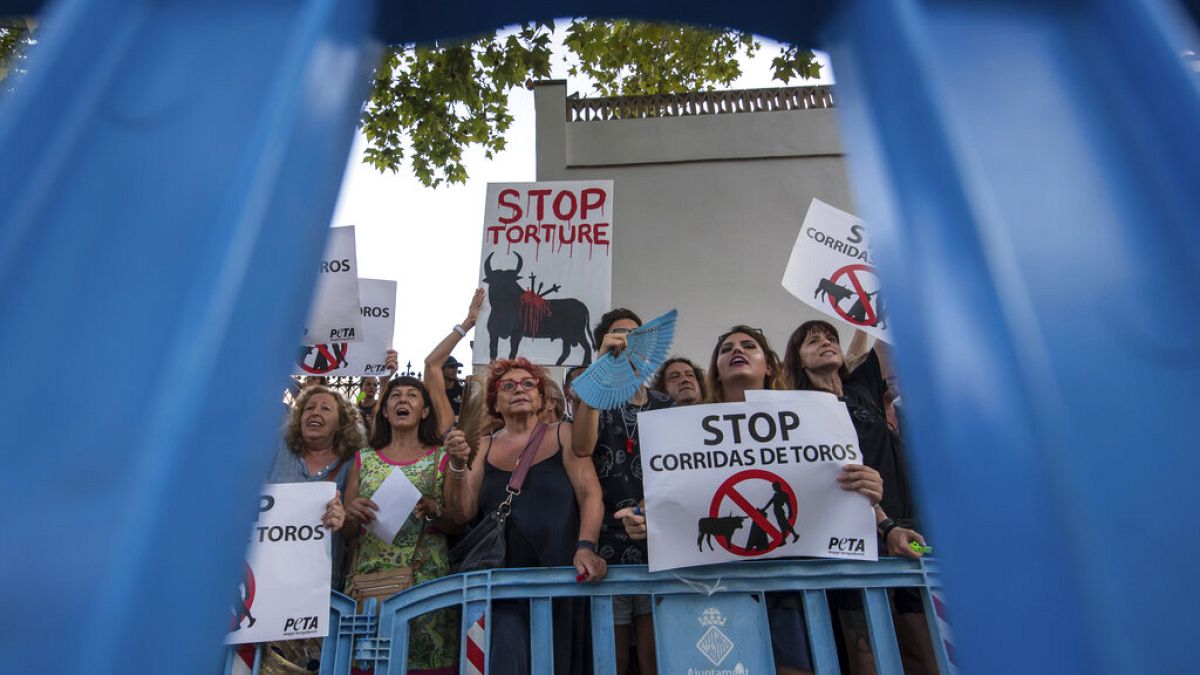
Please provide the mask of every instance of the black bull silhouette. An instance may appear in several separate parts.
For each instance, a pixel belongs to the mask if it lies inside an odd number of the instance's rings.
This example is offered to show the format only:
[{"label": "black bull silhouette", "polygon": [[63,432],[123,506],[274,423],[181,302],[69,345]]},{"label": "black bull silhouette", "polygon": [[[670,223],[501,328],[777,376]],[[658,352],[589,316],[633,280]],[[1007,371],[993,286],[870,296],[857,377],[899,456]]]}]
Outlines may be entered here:
[{"label": "black bull silhouette", "polygon": [[532,290],[523,289],[519,283],[523,261],[520,255],[514,252],[518,260],[516,269],[492,269],[491,262],[494,253],[488,254],[484,264],[484,283],[489,284],[488,299],[491,310],[487,324],[489,339],[489,359],[496,360],[498,353],[498,342],[502,337],[510,341],[509,358],[516,358],[522,337],[557,340],[562,340],[562,352],[556,364],[563,365],[576,345],[583,347],[584,353],[583,366],[592,362],[592,348],[590,332],[590,317],[587,307],[582,301],[572,298],[547,300]]},{"label": "black bull silhouette", "polygon": [[724,517],[704,517],[699,520],[698,527],[699,533],[697,541],[698,549],[703,551],[703,545],[706,541],[712,551],[712,537],[724,537],[728,543],[734,532],[741,528],[746,516],[729,516]]}]

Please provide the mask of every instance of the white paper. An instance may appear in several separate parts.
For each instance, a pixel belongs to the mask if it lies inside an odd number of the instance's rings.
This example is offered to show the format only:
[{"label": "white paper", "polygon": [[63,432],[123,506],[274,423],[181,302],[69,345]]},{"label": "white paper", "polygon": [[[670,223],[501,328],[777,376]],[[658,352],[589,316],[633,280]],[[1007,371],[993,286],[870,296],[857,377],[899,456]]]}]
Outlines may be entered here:
[{"label": "white paper", "polygon": [[407,520],[422,495],[401,470],[394,469],[370,498],[379,508],[375,520],[366,525],[368,530],[385,542],[391,543]]},{"label": "white paper", "polygon": [[359,304],[361,308],[361,340],[357,342],[339,342],[304,346],[300,348],[293,371],[294,375],[344,376],[361,377],[387,375],[386,362],[387,351],[391,348],[394,333],[396,290],[396,282],[387,280],[358,279]]},{"label": "white paper", "polygon": [[836,479],[843,465],[862,462],[857,435],[844,405],[833,396],[819,392],[787,392],[787,399],[758,402],[697,405],[641,413],[638,420],[642,445],[641,459],[647,511],[649,566],[651,571],[759,558],[798,556],[877,560],[873,511],[866,496],[841,489]]},{"label": "white paper", "polygon": [[359,302],[358,276],[355,243],[355,231],[353,227],[330,227],[326,249],[322,257],[312,303],[302,337],[302,344],[315,345],[330,343],[357,342],[362,339],[361,314]]},{"label": "white paper", "polygon": [[259,515],[250,533],[250,543],[238,585],[229,589],[230,623],[225,643],[233,644],[318,637],[328,635],[332,536],[320,522],[327,504],[335,495],[336,485],[328,480],[308,483],[272,484],[264,486],[259,505]]},{"label": "white paper", "polygon": [[537,364],[571,366],[590,363],[593,357],[590,333],[593,323],[611,307],[612,244],[614,237],[613,180],[489,184],[485,209],[479,283],[487,288],[487,300],[478,318],[472,361],[481,365],[516,353]]},{"label": "white paper", "polygon": [[868,234],[862,219],[814,199],[810,205],[787,265],[782,281],[784,288],[806,304],[835,320],[847,323],[885,342],[891,342],[888,329],[886,300],[880,290],[880,283],[870,251]]}]

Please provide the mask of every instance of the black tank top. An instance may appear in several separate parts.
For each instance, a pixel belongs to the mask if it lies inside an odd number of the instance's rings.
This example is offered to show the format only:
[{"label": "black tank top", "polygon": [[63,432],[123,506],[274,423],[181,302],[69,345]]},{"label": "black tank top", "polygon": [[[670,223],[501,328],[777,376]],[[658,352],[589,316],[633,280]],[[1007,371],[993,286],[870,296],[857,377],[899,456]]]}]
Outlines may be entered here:
[{"label": "black tank top", "polygon": [[[562,457],[561,428],[561,424],[555,429],[559,447],[554,454],[531,466],[520,495],[514,496],[511,514],[507,529],[507,546],[506,567],[546,567],[572,565],[579,531],[579,511],[574,491],[564,466]],[[485,471],[480,498],[480,512],[484,514],[494,511],[507,497],[506,489],[511,473],[497,468],[485,456]],[[492,440],[489,436],[488,451],[490,455]]]}]

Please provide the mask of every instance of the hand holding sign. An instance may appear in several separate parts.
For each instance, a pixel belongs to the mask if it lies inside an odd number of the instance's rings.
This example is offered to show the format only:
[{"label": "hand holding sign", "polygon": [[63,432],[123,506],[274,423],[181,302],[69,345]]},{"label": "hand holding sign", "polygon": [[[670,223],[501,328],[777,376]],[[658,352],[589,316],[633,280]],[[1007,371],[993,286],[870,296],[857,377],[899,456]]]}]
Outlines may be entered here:
[{"label": "hand holding sign", "polygon": [[830,394],[819,392],[786,392],[787,400],[688,406],[639,414],[646,503],[654,512],[654,520],[646,521],[651,571],[728,561],[798,555],[874,560],[877,556],[871,504],[879,499],[883,488],[878,473],[862,464],[857,435],[844,405]]},{"label": "hand holding sign", "polygon": [[782,285],[799,300],[830,317],[844,321],[881,340],[890,341],[887,320],[878,277],[874,265],[864,224],[855,216],[814,199],[805,217],[782,279]]},{"label": "hand holding sign", "polygon": [[842,467],[842,471],[837,480],[843,490],[858,492],[867,497],[872,505],[878,504],[883,497],[883,483],[881,475],[875,469],[859,464],[848,464]]}]

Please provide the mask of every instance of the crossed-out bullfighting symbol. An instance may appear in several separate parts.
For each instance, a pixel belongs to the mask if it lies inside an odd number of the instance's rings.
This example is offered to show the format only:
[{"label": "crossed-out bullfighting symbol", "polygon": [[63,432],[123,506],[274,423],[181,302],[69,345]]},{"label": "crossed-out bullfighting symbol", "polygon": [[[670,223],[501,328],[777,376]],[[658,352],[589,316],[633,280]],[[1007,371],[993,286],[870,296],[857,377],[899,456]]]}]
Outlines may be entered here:
[{"label": "crossed-out bullfighting symbol", "polygon": [[317,375],[323,375],[344,366],[349,366],[347,359],[349,348],[349,342],[335,343],[301,347],[297,362],[301,369],[310,374]]},{"label": "crossed-out bullfighting symbol", "polygon": [[[887,328],[886,317],[879,294],[877,273],[873,267],[863,264],[852,264],[840,268],[827,278],[821,278],[814,293],[814,299],[823,295],[829,302],[834,311],[845,320],[857,326],[877,327],[883,329]],[[842,302],[853,299],[849,309],[843,309]],[[844,280],[850,283],[850,289],[840,284]],[[867,290],[869,286],[876,290]]]},{"label": "crossed-out bullfighting symbol", "polygon": [[[724,549],[738,556],[751,557],[762,555],[799,539],[795,526],[797,518],[797,504],[794,492],[789,484],[776,474],[760,469],[748,469],[732,475],[719,486],[711,502],[708,517],[701,518],[698,524],[698,546],[701,551],[706,543],[711,550],[713,538]],[[743,527],[748,518],[751,522],[744,542],[741,546],[733,542],[735,533]],[[768,493],[765,486],[769,486],[769,499],[760,507],[755,505],[747,495],[763,495]],[[738,512],[745,515],[733,515]]]}]

